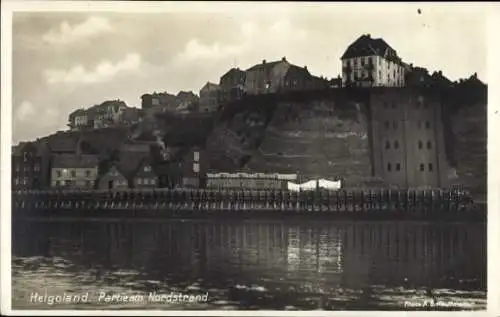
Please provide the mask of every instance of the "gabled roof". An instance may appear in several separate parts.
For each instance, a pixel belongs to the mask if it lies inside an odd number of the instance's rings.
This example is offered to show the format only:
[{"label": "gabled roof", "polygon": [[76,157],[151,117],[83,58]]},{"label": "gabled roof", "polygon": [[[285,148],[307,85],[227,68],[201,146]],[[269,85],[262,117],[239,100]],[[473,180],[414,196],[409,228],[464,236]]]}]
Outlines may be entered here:
[{"label": "gabled roof", "polygon": [[69,117],[73,117],[77,116],[84,115],[86,114],[86,110],[82,108],[78,109],[69,114]]},{"label": "gabled roof", "polygon": [[127,178],[133,177],[143,160],[150,160],[150,153],[149,144],[123,144],[119,149],[118,156],[118,160],[116,164],[117,169]]},{"label": "gabled roof", "polygon": [[308,78],[308,77],[312,79],[312,76],[306,67],[301,67],[291,64],[288,69],[285,75],[285,77],[293,75],[297,75],[301,77]]},{"label": "gabled roof", "polygon": [[261,70],[261,69],[270,71],[273,68],[277,65],[284,62],[287,62],[286,58],[284,56],[281,60],[272,62],[266,62],[265,59],[262,63],[258,64],[255,65],[246,70],[248,73],[248,71],[252,71]]},{"label": "gabled roof", "polygon": [[234,75],[239,75],[243,77],[245,77],[246,74],[245,71],[242,70],[238,68],[232,68],[224,74],[222,75],[220,79],[223,80],[227,77]]},{"label": "gabled roof", "polygon": [[208,82],[201,88],[200,92],[201,91],[212,89],[218,89],[219,87],[219,85],[214,83]]},{"label": "gabled roof", "polygon": [[198,99],[198,96],[191,91],[181,91],[177,94],[177,98],[179,98],[183,100],[189,100]]},{"label": "gabled roof", "polygon": [[152,165],[152,160],[148,154],[144,156],[144,153],[136,152],[125,152],[120,154],[119,160],[115,164],[117,169],[125,178],[130,179],[134,177],[138,172],[140,168],[147,164]]},{"label": "gabled roof", "polygon": [[108,170],[104,175],[110,174],[113,170],[114,169],[115,169],[117,173],[118,173],[125,178],[127,178],[124,174],[118,167],[116,163],[113,163]]},{"label": "gabled roof", "polygon": [[361,36],[351,44],[348,47],[340,59],[345,59],[359,57],[376,55],[379,56],[384,57],[390,60],[401,63],[401,59],[398,57],[396,52],[386,41],[381,38],[371,38],[370,34],[365,34]]},{"label": "gabled roof", "polygon": [[53,154],[52,168],[97,168],[99,161],[97,155],[87,155],[65,154]]}]

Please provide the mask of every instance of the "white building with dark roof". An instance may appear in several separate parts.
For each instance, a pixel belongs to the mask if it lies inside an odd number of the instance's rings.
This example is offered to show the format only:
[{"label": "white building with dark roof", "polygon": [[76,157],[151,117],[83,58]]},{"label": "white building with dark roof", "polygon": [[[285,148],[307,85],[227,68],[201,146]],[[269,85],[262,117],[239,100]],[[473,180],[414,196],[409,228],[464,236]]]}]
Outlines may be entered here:
[{"label": "white building with dark roof", "polygon": [[62,187],[65,188],[81,188],[92,189],[98,174],[98,167],[99,161],[96,155],[59,154],[58,154],[53,155],[51,171],[51,187],[58,188]]},{"label": "white building with dark roof", "polygon": [[385,87],[401,87],[405,86],[405,65],[392,47],[381,38],[372,38],[369,33],[361,36],[350,45],[348,47],[341,58],[342,64],[342,86]]}]

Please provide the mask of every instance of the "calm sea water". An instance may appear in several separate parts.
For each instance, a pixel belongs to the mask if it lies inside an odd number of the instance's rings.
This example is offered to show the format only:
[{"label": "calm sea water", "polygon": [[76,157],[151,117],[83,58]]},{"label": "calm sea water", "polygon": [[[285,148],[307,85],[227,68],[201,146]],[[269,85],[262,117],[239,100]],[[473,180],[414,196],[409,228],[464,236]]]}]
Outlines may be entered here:
[{"label": "calm sea water", "polygon": [[428,310],[486,309],[486,224],[447,223],[437,224],[410,222],[354,222],[294,220],[287,219],[279,220],[229,221],[163,220],[71,219],[57,221],[35,220],[18,220],[13,225],[12,292],[14,309],[190,309],[348,310]]}]

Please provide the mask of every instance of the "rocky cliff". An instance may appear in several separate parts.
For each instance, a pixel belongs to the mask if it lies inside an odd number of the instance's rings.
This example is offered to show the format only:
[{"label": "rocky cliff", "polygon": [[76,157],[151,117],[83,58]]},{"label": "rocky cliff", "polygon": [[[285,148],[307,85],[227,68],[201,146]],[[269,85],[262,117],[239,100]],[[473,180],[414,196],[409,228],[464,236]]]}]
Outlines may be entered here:
[{"label": "rocky cliff", "polygon": [[223,165],[231,171],[242,170],[289,173],[297,172],[305,179],[316,177],[337,178],[344,178],[348,186],[356,186],[373,180],[371,176],[372,170],[370,157],[369,124],[369,116],[366,104],[340,95],[324,96],[317,98],[303,98],[296,101],[286,100],[269,100],[249,104],[242,110],[218,125],[209,138],[207,145],[214,154],[212,168],[219,169]]},{"label": "rocky cliff", "polygon": [[450,181],[453,183],[462,184],[471,190],[477,198],[482,200],[486,199],[487,183],[487,108],[485,104],[479,103],[465,106],[451,117],[451,128],[453,135],[453,167],[450,173]]}]

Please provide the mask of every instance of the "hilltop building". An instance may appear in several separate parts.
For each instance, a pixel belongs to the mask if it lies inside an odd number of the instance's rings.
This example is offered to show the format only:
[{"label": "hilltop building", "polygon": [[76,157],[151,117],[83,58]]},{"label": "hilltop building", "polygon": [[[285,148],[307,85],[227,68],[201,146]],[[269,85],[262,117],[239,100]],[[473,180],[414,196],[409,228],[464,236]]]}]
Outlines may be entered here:
[{"label": "hilltop building", "polygon": [[80,108],[70,113],[68,120],[69,121],[68,126],[71,131],[90,129],[99,129],[123,124],[123,115],[128,107],[122,100],[109,100],[88,109]]},{"label": "hilltop building", "polygon": [[405,86],[405,73],[406,67],[394,49],[381,38],[372,38],[369,33],[360,37],[348,46],[341,58],[342,66],[342,70],[343,86],[380,87],[401,87]]},{"label": "hilltop building", "polygon": [[200,96],[199,107],[201,112],[209,112],[216,111],[218,107],[219,91],[219,85],[209,82],[208,82],[200,89]]},{"label": "hilltop building", "polygon": [[226,103],[241,99],[245,94],[245,88],[246,72],[237,68],[233,68],[221,76],[219,83],[219,103],[222,104],[226,104]]},{"label": "hilltop building", "polygon": [[314,76],[308,71],[307,66],[301,67],[294,65],[287,61],[285,56],[280,61],[268,62],[264,59],[261,64],[257,64],[246,70],[245,87],[245,94],[250,95],[282,92],[312,90],[320,89],[329,87],[329,83],[326,79]]}]

